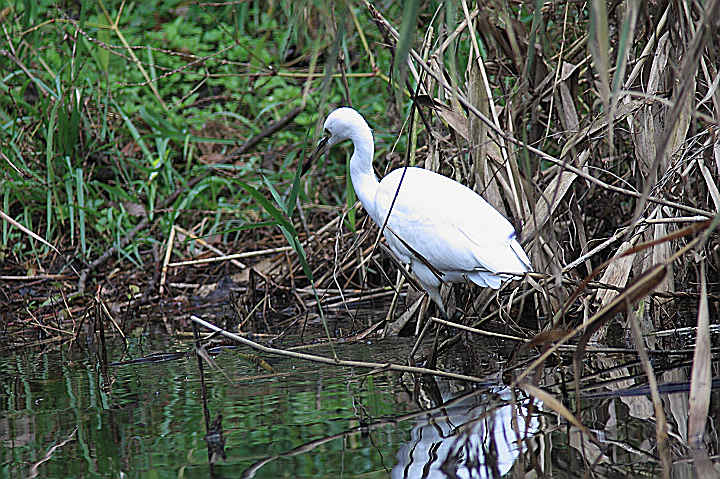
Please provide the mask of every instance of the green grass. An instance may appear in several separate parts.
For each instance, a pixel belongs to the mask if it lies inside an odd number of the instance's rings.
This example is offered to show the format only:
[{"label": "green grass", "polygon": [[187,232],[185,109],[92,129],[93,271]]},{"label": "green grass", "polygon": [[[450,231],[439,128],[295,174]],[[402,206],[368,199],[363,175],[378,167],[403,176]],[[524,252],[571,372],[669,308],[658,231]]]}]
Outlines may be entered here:
[{"label": "green grass", "polygon": [[[307,107],[293,122],[240,158],[227,158],[233,149],[302,103],[306,71],[313,54],[327,54],[336,45],[353,54],[346,73],[372,73],[358,40],[348,17],[344,39],[329,37],[324,13],[335,5],[247,2],[218,7],[178,2],[127,3],[119,14],[120,3],[83,2],[67,11],[53,2],[14,2],[5,11],[10,42],[5,37],[0,49],[17,53],[0,57],[4,73],[0,81],[0,138],[6,158],[1,165],[3,210],[25,226],[85,260],[94,258],[125,235],[145,214],[155,221],[158,204],[191,178],[208,173],[209,162],[219,169],[176,201],[176,212],[160,212],[158,231],[165,233],[173,222],[192,225],[193,211],[219,210],[210,231],[222,230],[224,221],[243,227],[272,212],[236,184],[241,181],[269,196],[268,184],[281,190],[292,185],[295,165],[289,158],[298,158],[317,124],[319,110],[345,102],[341,82],[322,73],[308,85]],[[352,81],[350,95],[369,116],[382,114],[388,86],[380,77],[364,76]],[[3,223],[2,248],[20,260],[29,254],[48,252],[19,231]],[[118,255],[140,264],[144,259],[138,248],[159,238],[157,233],[144,232]],[[382,72],[390,60],[389,52],[375,52]],[[343,175],[343,165],[327,164],[333,176]],[[369,18],[360,12],[358,18],[369,31]],[[319,25],[308,25],[301,16],[306,14]],[[220,173],[232,175],[237,181],[226,181]],[[377,42],[380,35],[369,33],[370,42]],[[331,202],[335,191],[322,196]]]}]

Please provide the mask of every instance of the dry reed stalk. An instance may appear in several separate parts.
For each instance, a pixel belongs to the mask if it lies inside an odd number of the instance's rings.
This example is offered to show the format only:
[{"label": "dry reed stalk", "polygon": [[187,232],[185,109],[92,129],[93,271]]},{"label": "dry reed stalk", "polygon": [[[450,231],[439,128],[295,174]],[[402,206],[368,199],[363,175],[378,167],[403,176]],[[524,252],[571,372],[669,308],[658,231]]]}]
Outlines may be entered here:
[{"label": "dry reed stalk", "polygon": [[[515,122],[523,115],[527,104],[506,97],[502,116],[496,112],[495,98],[488,94],[492,85],[498,70],[490,47],[488,59],[480,57],[478,37],[517,60],[515,53],[527,47],[526,33],[506,24],[504,30],[495,28],[488,15],[469,10],[465,3],[457,24],[439,28],[430,26],[422,32],[422,48],[417,52],[411,47],[406,61],[422,95],[416,99],[438,114],[414,125],[432,129],[410,138],[411,155],[423,154],[426,167],[443,168],[442,156],[452,158],[454,176],[461,180],[474,177],[475,186],[499,209],[509,206],[513,217],[524,218],[523,238],[529,241],[535,266],[556,276],[553,289],[547,281],[538,283],[536,306],[552,317],[569,296],[561,289],[578,266],[583,265],[589,270],[641,242],[655,239],[654,246],[634,260],[628,256],[608,264],[603,278],[595,285],[599,306],[607,305],[639,271],[648,270],[652,264],[664,263],[670,273],[658,284],[656,298],[667,298],[652,305],[656,323],[674,297],[674,272],[669,258],[677,240],[657,241],[670,236],[679,210],[709,217],[711,212],[683,199],[684,195],[666,195],[660,185],[679,181],[689,170],[680,171],[670,156],[684,154],[689,122],[697,116],[689,114],[694,88],[685,87],[686,106],[681,108],[665,159],[658,167],[657,189],[645,197],[637,185],[650,175],[656,155],[654,132],[669,110],[664,102],[651,100],[669,83],[667,7],[655,24],[636,26],[636,11],[625,11],[626,40],[644,45],[639,55],[625,45],[614,73],[604,53],[597,49],[590,55],[582,55],[582,43],[607,44],[616,38],[604,38],[603,26],[591,37],[579,37],[568,45],[562,44],[560,55],[537,57],[543,68],[536,94],[550,99],[550,110],[542,132],[546,140],[552,135],[566,139],[557,158],[514,137]],[[584,204],[635,202],[651,201],[657,205],[638,220],[615,230],[608,239],[590,221],[577,200],[585,195]],[[349,287],[359,270],[363,285],[368,278],[369,250],[340,244],[336,235],[334,281],[339,290]],[[624,138],[631,140],[638,157],[629,163],[629,171],[638,177],[634,178],[596,155],[602,148],[603,132],[613,132],[624,122],[631,128]],[[588,120],[587,107],[576,92],[585,86],[585,75],[595,73],[607,94],[602,101],[612,105],[612,113]],[[452,40],[467,38],[470,46],[464,85],[459,84],[444,59]],[[525,152],[557,165],[546,169],[520,170],[517,159]],[[365,4],[390,41],[399,37],[396,29],[369,3]],[[698,162],[698,168],[712,194],[712,181]],[[589,319],[593,305],[584,297],[583,314]],[[630,89],[641,87],[646,96],[637,98]],[[462,153],[468,139],[472,148],[469,155]],[[608,224],[622,219],[618,215],[605,218]],[[646,334],[655,328],[648,322],[642,327]],[[489,303],[479,298],[475,305],[484,308]],[[447,142],[447,131],[454,133],[455,142]],[[587,70],[592,57],[596,70]],[[595,339],[603,339],[604,327]],[[614,88],[609,96],[611,74]],[[563,24],[563,35],[567,34],[567,23]],[[381,267],[381,275],[392,282]],[[396,280],[397,292],[403,280]],[[391,310],[397,306],[397,294]],[[355,255],[353,260],[339,260]],[[574,230],[578,238],[569,235]]]},{"label": "dry reed stalk", "polygon": [[697,325],[697,330],[690,385],[689,408],[687,419],[687,432],[686,441],[692,449],[704,449],[703,440],[705,433],[710,403],[711,385],[712,374],[711,369],[712,362],[711,345],[709,326],[710,322],[707,294],[707,285],[705,259],[700,259],[700,268],[701,281],[700,288],[700,303],[698,308]]}]

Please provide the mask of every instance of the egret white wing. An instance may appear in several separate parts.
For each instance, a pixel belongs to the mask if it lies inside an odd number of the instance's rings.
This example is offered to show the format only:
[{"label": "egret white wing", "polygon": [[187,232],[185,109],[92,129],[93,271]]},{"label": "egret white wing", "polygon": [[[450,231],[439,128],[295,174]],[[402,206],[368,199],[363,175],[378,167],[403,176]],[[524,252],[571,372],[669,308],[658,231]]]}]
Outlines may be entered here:
[{"label": "egret white wing", "polygon": [[[511,245],[515,240],[513,227],[501,214],[472,190],[446,177],[424,169],[416,168],[400,168],[392,172],[381,181],[375,196],[375,209],[381,226],[398,191],[388,222],[391,231],[399,235],[403,241],[388,237],[391,248],[401,256],[410,254],[405,243],[440,271],[468,271],[484,269],[494,272],[499,271],[518,272],[527,270]],[[401,182],[404,169],[405,175]]]}]

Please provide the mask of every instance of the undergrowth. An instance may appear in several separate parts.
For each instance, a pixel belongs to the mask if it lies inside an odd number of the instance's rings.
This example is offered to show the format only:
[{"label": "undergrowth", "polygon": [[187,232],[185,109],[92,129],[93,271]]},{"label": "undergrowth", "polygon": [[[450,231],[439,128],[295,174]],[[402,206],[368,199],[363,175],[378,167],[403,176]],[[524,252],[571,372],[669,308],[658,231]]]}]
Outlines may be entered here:
[{"label": "undergrowth", "polygon": [[[347,102],[340,80],[323,73],[322,63],[337,40],[324,34],[332,29],[324,15],[333,5],[284,3],[240,2],[223,6],[166,2],[160,4],[84,2],[67,7],[51,2],[12,2],[3,12],[5,33],[0,58],[4,72],[0,85],[0,139],[4,156],[2,199],[3,211],[30,230],[67,251],[77,259],[86,262],[115,245],[143,218],[158,219],[156,231],[142,230],[134,241],[117,250],[117,257],[141,264],[149,247],[164,237],[175,222],[190,228],[197,215],[215,211],[203,234],[228,234],[227,222],[240,227],[255,224],[266,212],[233,183],[233,178],[249,182],[264,190],[263,177],[280,189],[289,188],[301,150],[312,138],[320,107]],[[382,112],[388,84],[374,75],[366,56],[354,55],[345,62],[346,73],[361,75],[349,83],[349,94],[363,110],[371,114]],[[34,255],[46,256],[51,249],[3,221],[2,244],[4,254],[21,265]],[[200,174],[208,178],[159,211],[162,200]],[[307,105],[273,135],[262,135],[263,130],[301,105]],[[343,52],[362,52],[357,34],[348,34],[340,40]],[[262,137],[251,151],[236,155],[239,146],[256,136]],[[379,50],[374,59],[386,70],[390,54]],[[316,72],[308,84],[307,66],[319,56]],[[329,165],[329,172],[336,177],[343,176],[343,164]],[[367,16],[357,17],[368,27]]]},{"label": "undergrowth", "polygon": [[[228,252],[291,244],[286,270],[256,268],[274,288],[366,289],[395,282],[386,257],[375,254],[374,231],[356,203],[346,171],[349,150],[318,160],[300,186],[296,172],[309,156],[325,115],[336,105],[351,104],[365,115],[376,133],[376,166],[380,174],[408,162],[441,172],[477,190],[516,225],[537,273],[524,311],[538,329],[589,319],[635,282],[642,281],[633,301],[650,295],[635,312],[645,311],[657,328],[670,323],[675,313],[668,300],[698,296],[699,262],[705,262],[710,295],[714,294],[718,272],[718,242],[711,219],[720,206],[717,180],[720,162],[717,144],[718,74],[715,58],[719,46],[707,5],[696,2],[684,10],[675,2],[572,3],[492,2],[480,9],[462,2],[393,3],[343,2],[165,2],[158,5],[103,1],[72,4],[13,2],[2,10],[0,141],[2,145],[2,254],[9,271],[78,277],[79,293],[111,264],[159,271],[164,249],[166,269],[153,288],[186,273],[169,259],[200,255],[199,237]],[[462,297],[462,310],[478,316],[491,303],[473,292]],[[665,274],[642,279],[659,264]],[[182,227],[182,242],[170,241]]]}]

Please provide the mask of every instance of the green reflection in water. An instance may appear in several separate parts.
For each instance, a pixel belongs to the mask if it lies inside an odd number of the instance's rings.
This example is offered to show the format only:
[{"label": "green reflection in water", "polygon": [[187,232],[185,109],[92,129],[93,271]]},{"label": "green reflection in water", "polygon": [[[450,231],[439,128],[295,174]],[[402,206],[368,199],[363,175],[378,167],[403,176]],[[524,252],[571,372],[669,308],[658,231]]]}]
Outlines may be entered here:
[{"label": "green reflection in water", "polygon": [[[193,356],[171,361],[110,367],[108,385],[93,359],[73,357],[63,350],[44,354],[18,354],[0,358],[0,478],[28,477],[35,469],[38,477],[133,477],[208,477],[209,472],[197,361]],[[366,371],[326,367],[282,358],[265,358],[281,376],[269,377],[232,350],[225,350],[213,358],[232,382],[216,369],[206,368],[211,416],[222,412],[227,458],[214,467],[220,476],[238,477],[255,463],[255,477],[386,477],[395,460],[395,454],[413,423],[388,424],[373,429],[366,435],[359,433],[361,421],[373,421],[405,412],[407,406],[396,401],[400,391],[396,376],[387,373],[366,377]],[[368,358],[368,345],[356,345],[341,352],[343,358]],[[143,356],[135,344],[130,357]],[[175,350],[188,350],[188,344],[180,344]],[[114,351],[110,358],[119,359],[121,351]],[[160,350],[173,349],[165,345]]]}]

